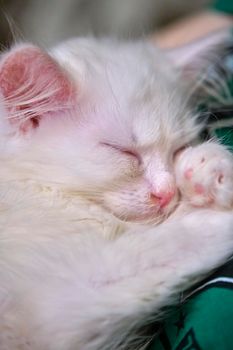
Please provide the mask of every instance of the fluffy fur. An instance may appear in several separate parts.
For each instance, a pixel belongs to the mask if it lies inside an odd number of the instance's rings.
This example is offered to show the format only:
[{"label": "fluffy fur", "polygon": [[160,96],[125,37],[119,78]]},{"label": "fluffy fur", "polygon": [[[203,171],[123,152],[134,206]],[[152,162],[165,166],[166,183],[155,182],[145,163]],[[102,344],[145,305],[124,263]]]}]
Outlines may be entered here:
[{"label": "fluffy fur", "polygon": [[[2,94],[0,130],[1,134],[0,153],[1,164],[0,181],[1,210],[0,219],[0,350],[89,350],[126,348],[128,343],[134,341],[133,349],[140,343],[135,332],[141,326],[160,317],[162,308],[174,303],[179,292],[190,286],[229,257],[233,250],[232,179],[232,157],[222,146],[212,143],[195,146],[202,126],[197,121],[197,116],[189,102],[190,86],[170,58],[145,42],[125,43],[87,39],[76,39],[60,45],[47,53],[31,45],[18,45],[3,55],[0,64],[0,86]],[[184,152],[180,150],[189,146]]]}]

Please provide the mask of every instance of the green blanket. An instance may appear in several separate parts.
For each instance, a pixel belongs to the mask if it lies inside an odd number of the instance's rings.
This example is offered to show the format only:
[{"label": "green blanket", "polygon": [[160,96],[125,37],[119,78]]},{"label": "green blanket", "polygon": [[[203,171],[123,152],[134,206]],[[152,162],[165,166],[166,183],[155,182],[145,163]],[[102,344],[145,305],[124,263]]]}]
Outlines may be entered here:
[{"label": "green blanket", "polygon": [[161,329],[158,337],[152,343],[148,350],[233,350],[233,259],[230,262],[220,269],[208,280],[204,282],[187,296],[175,310],[167,320],[161,325]]}]

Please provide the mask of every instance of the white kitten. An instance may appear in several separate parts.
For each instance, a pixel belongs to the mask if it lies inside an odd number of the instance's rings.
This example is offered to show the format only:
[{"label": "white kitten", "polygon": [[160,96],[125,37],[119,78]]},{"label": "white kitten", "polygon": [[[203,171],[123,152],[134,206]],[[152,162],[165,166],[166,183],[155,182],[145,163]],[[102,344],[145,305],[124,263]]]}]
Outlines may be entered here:
[{"label": "white kitten", "polygon": [[[1,116],[1,162],[0,185],[1,203],[0,226],[0,350],[87,350],[124,348],[135,335],[135,330],[152,318],[158,317],[162,308],[175,302],[178,292],[191,285],[205,274],[226,260],[233,251],[232,212],[218,210],[232,205],[232,158],[223,147],[210,143],[188,149],[176,155],[182,147],[196,143],[201,127],[187,99],[189,86],[166,56],[144,42],[122,43],[105,40],[80,39],[67,42],[53,49],[50,55],[31,45],[19,45],[3,55],[0,64],[0,86],[3,97]],[[190,208],[187,202],[198,206],[208,205],[213,208]],[[205,157],[205,164],[197,171],[195,165]],[[184,198],[183,202],[175,212],[180,201],[177,183]],[[206,198],[211,191],[211,204]],[[219,164],[219,158],[224,158],[223,164]],[[212,177],[216,165],[220,166]],[[203,175],[206,181],[200,184]]]}]

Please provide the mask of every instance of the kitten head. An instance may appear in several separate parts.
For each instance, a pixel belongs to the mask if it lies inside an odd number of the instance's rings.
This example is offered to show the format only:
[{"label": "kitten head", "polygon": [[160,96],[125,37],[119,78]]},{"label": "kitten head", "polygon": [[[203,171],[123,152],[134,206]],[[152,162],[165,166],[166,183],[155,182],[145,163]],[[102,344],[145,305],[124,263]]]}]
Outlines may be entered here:
[{"label": "kitten head", "polygon": [[31,45],[18,45],[3,55],[0,64],[0,86],[3,98],[3,117],[0,122],[1,140],[1,156],[17,162],[18,171],[11,176],[20,181],[20,174],[41,185],[56,186],[63,191],[70,191],[87,197],[122,219],[127,220],[157,220],[168,215],[176,206],[178,197],[174,174],[174,156],[179,149],[195,140],[200,130],[196,117],[188,103],[188,86],[182,82],[181,76],[173,66],[171,60],[147,43],[139,42],[127,44],[104,40],[80,39],[67,42],[53,49],[49,54]]}]

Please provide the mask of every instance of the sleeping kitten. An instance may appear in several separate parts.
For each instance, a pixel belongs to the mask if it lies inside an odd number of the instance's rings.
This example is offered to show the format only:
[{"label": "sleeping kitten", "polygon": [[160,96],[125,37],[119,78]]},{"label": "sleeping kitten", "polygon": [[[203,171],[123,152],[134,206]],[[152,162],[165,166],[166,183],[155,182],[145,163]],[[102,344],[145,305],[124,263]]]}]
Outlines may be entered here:
[{"label": "sleeping kitten", "polygon": [[186,82],[176,65],[189,66],[207,44],[192,50],[192,56],[178,55],[180,62],[176,61],[176,53],[161,53],[147,42],[121,43],[108,40],[74,39],[57,46],[49,54],[30,44],[17,45],[2,55],[0,63],[0,86],[2,95],[0,128],[1,136],[0,150],[1,158],[0,186],[1,202],[0,229],[0,350],[75,350],[122,349],[133,340],[137,329],[151,320],[160,317],[162,308],[175,302],[179,292],[193,284],[212,269],[224,262],[233,251],[233,216],[231,212],[233,195],[233,157],[222,147],[212,142],[196,146],[201,127],[188,97],[194,81]]}]

